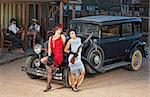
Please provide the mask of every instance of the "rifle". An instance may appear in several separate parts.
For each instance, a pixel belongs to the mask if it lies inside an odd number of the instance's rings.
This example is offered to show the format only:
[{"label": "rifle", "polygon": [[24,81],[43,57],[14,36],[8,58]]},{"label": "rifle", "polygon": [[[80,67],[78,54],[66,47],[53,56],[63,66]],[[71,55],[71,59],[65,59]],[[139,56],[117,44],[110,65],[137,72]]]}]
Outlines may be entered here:
[{"label": "rifle", "polygon": [[[87,43],[89,41],[93,34],[93,32],[91,33],[90,34],[86,39],[85,41],[84,39],[84,41],[78,48],[76,53],[79,53],[80,48],[82,48],[86,42]],[[78,57],[74,54],[71,60],[70,61],[73,65],[75,62],[75,58]]]}]

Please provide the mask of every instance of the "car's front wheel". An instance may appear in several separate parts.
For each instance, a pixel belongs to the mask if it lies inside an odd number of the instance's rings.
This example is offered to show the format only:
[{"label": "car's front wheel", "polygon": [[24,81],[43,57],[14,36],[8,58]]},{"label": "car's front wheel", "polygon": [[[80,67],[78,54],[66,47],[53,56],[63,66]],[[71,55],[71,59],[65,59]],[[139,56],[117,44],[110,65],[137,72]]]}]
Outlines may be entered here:
[{"label": "car's front wheel", "polygon": [[131,59],[131,64],[128,65],[128,69],[134,71],[139,70],[142,65],[142,63],[143,59],[141,58],[143,58],[142,55],[141,51],[137,49],[133,52]]},{"label": "car's front wheel", "polygon": [[[33,69],[37,67],[38,66],[40,66],[40,63],[38,59],[34,56],[31,56],[27,57],[27,58],[25,62],[25,66],[28,68],[33,68]],[[41,78],[41,76],[37,76],[30,73],[26,72],[29,78],[33,79],[37,79]]]}]

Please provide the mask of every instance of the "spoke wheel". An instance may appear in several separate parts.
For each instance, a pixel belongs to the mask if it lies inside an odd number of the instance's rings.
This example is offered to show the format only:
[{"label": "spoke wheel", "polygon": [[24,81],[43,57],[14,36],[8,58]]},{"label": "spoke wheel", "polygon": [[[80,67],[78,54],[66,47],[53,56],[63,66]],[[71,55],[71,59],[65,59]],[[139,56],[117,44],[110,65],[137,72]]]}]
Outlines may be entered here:
[{"label": "spoke wheel", "polygon": [[126,66],[123,67],[128,70],[135,71],[139,70],[141,68],[143,59],[141,58],[143,58],[142,55],[141,51],[137,49],[137,50],[134,51],[131,58],[131,64],[130,64]]},{"label": "spoke wheel", "polygon": [[142,64],[142,54],[140,50],[136,50],[133,54],[131,62],[131,65],[133,70],[139,70]]}]

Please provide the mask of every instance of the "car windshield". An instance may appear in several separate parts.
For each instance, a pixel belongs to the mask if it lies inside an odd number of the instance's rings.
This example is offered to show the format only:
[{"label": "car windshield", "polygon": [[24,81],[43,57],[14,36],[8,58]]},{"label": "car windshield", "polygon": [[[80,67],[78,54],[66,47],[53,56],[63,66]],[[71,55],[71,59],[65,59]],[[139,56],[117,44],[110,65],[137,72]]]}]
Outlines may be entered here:
[{"label": "car windshield", "polygon": [[99,36],[99,25],[87,23],[81,23],[77,22],[79,23],[75,22],[71,22],[70,26],[71,27],[69,28],[76,29],[76,30],[78,34],[89,35],[92,31],[94,36]]}]

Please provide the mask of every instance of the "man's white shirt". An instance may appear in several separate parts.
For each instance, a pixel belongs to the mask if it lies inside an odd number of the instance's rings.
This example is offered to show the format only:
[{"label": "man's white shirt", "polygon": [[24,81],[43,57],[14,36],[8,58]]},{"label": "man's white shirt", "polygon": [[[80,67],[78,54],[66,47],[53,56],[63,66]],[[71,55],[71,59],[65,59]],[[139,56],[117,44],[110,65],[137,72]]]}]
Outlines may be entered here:
[{"label": "man's white shirt", "polygon": [[9,31],[11,31],[15,34],[20,30],[18,29],[20,28],[16,27],[16,25],[12,23],[13,24],[10,24],[9,28],[8,26]]},{"label": "man's white shirt", "polygon": [[40,32],[40,26],[37,24],[33,25],[32,24],[29,28],[29,32],[30,30],[32,33],[32,29],[34,28],[33,26],[35,26],[35,28],[36,31],[39,32]]}]

